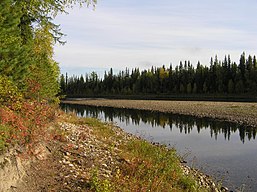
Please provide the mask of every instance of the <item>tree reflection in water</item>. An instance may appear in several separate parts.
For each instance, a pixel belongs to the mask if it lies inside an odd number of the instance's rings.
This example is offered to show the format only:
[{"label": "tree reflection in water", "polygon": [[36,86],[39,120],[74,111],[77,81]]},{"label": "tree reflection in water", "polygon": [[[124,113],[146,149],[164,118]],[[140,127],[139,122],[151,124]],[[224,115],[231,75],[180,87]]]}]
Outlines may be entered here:
[{"label": "tree reflection in water", "polygon": [[198,134],[204,129],[210,129],[210,134],[211,138],[215,138],[217,140],[218,135],[222,134],[226,140],[230,140],[231,133],[239,132],[240,139],[244,143],[246,139],[250,140],[256,138],[256,129],[251,127],[247,127],[235,123],[231,123],[223,121],[214,120],[209,118],[198,118],[190,116],[173,114],[140,110],[128,109],[122,109],[107,107],[98,107],[81,105],[69,104],[61,104],[61,108],[66,112],[73,112],[82,117],[86,116],[91,117],[103,119],[106,121],[112,121],[117,117],[121,122],[125,122],[127,125],[131,123],[134,125],[139,125],[141,122],[149,124],[153,127],[160,126],[164,128],[169,125],[171,131],[176,126],[180,131],[180,133],[189,134],[196,126]]}]

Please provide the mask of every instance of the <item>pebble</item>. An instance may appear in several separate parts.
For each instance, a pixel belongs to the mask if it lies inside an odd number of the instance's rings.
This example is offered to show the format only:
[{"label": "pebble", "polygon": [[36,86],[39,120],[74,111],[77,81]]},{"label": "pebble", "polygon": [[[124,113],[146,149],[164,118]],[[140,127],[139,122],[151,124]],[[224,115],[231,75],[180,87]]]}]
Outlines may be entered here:
[{"label": "pebble", "polygon": [[[67,135],[67,140],[73,144],[72,150],[76,150],[76,153],[72,153],[68,151],[69,149],[63,153],[63,160],[58,162],[62,164],[63,169],[66,170],[65,177],[63,174],[63,178],[65,178],[66,184],[64,185],[68,185],[71,183],[73,178],[77,183],[77,178],[84,178],[85,180],[90,178],[90,172],[96,168],[97,166],[98,170],[98,174],[106,178],[112,177],[112,172],[113,168],[125,161],[120,161],[120,157],[116,154],[120,151],[117,146],[134,137],[130,134],[124,133],[120,127],[113,126],[113,132],[125,139],[118,141],[114,141],[114,147],[111,151],[106,144],[102,141],[98,140],[89,128],[85,126],[70,124],[72,123],[61,123],[61,128],[67,132],[71,133]],[[196,170],[192,169],[184,164],[181,164],[181,167],[185,175],[193,174],[198,179],[198,183],[202,186],[209,186],[210,190],[220,192],[216,188],[215,183],[207,176],[201,173]],[[82,141],[80,136],[82,132],[87,134],[87,139]],[[125,160],[127,163],[131,163],[129,161]],[[111,138],[109,138],[103,138],[107,140]],[[220,190],[223,191],[228,191],[226,190]],[[84,180],[81,182],[85,182]]]}]

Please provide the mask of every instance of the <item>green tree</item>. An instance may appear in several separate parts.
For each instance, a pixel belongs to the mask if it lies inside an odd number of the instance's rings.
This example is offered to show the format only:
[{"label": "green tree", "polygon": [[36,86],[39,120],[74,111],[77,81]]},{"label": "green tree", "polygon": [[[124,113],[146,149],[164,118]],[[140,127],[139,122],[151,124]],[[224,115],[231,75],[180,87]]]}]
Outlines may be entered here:
[{"label": "green tree", "polygon": [[10,78],[19,88],[27,91],[30,90],[38,90],[37,94],[42,96],[44,98],[50,98],[57,94],[58,86],[57,79],[59,72],[58,64],[53,59],[52,49],[53,49],[54,42],[59,41],[62,35],[57,25],[51,22],[58,12],[65,12],[65,8],[78,4],[95,5],[96,1],[94,0],[39,0],[27,1],[13,0],[1,0],[0,5],[0,73]]},{"label": "green tree", "polygon": [[207,83],[205,82],[204,81],[203,88],[203,93],[207,93],[208,91]]},{"label": "green tree", "polygon": [[180,91],[179,89],[180,93],[185,93],[185,88],[183,84],[181,82],[180,87]]},{"label": "green tree", "polygon": [[[245,83],[243,82],[240,67],[240,63],[231,62],[230,56],[226,57],[222,62],[218,60],[216,55],[214,62],[212,58],[210,67],[204,66],[199,63],[198,61],[196,70],[191,64],[190,61],[186,61],[183,66],[182,62],[173,70],[171,64],[169,69],[165,69],[165,66],[159,67],[153,67],[147,70],[146,69],[140,72],[138,68],[132,70],[131,76],[128,69],[124,71],[120,71],[117,75],[113,73],[112,68],[109,73],[105,73],[103,80],[95,80],[91,77],[92,81],[85,80],[85,87],[87,87],[90,93],[95,94],[163,94],[168,94],[172,93],[176,94],[183,93],[199,93],[203,94],[214,93],[220,94],[231,93],[229,94],[237,93],[256,94],[257,76],[257,68],[255,68],[256,62],[256,57],[249,56],[245,63],[247,64],[245,70]],[[76,87],[75,90],[81,89],[81,86],[73,82],[72,78],[70,82]],[[75,81],[82,82],[77,77]],[[72,92],[76,94],[76,91]],[[91,85],[93,81],[93,86]]]},{"label": "green tree", "polygon": [[253,58],[253,66],[256,70],[257,68],[257,60],[255,55]]},{"label": "green tree", "polygon": [[194,83],[193,88],[193,93],[196,94],[197,92],[197,87],[196,83]]},{"label": "green tree", "polygon": [[29,54],[29,48],[23,45],[22,44],[22,40],[20,36],[20,31],[19,26],[21,15],[21,9],[19,6],[15,6],[12,0],[1,0],[0,3],[0,61],[0,74],[8,77],[20,88],[24,86],[24,80],[28,72],[27,70],[30,62],[28,61],[30,60],[28,56]]},{"label": "green tree", "polygon": [[59,91],[58,76],[59,78],[59,68],[57,63],[53,59],[53,47],[54,41],[52,36],[49,32],[49,30],[47,27],[40,29],[36,30],[34,39],[33,48],[33,56],[34,60],[33,64],[31,64],[29,68],[30,74],[27,78],[27,80],[29,83],[29,87],[27,97],[33,97],[39,99],[50,99],[50,100],[55,98]]},{"label": "green tree", "polygon": [[235,92],[235,89],[234,84],[232,79],[230,79],[228,85],[228,93],[230,93],[230,94]]},{"label": "green tree", "polygon": [[238,93],[244,93],[244,85],[242,80],[239,80],[236,84],[235,88],[235,92]]},{"label": "green tree", "polygon": [[13,0],[15,5],[21,7],[22,11],[22,16],[20,21],[21,35],[25,44],[26,43],[33,37],[33,31],[36,27],[41,28],[45,28],[45,26],[50,26],[48,32],[50,32],[53,36],[55,40],[61,43],[64,43],[60,40],[63,34],[60,32],[59,25],[57,25],[52,22],[55,16],[59,13],[68,13],[64,10],[78,4],[81,6],[85,4],[88,6],[91,5],[95,6],[97,0],[43,0],[45,1],[39,0],[27,1]]},{"label": "green tree", "polygon": [[188,83],[187,86],[187,92],[188,94],[192,93],[192,87],[191,83]]},{"label": "green tree", "polygon": [[245,53],[244,53],[242,55],[241,53],[240,59],[239,66],[242,82],[243,80],[243,84],[245,82],[245,78],[246,64]]},{"label": "green tree", "polygon": [[60,84],[61,94],[66,94],[66,89],[67,89],[64,75],[62,74],[60,78]]}]

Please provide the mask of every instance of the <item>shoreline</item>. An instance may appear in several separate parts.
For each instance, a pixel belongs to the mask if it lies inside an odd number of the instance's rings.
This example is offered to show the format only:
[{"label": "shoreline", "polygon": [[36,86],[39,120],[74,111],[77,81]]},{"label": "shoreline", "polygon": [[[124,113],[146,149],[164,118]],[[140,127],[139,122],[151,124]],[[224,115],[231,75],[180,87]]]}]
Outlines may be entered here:
[{"label": "shoreline", "polygon": [[170,113],[174,114],[187,115],[199,118],[209,118],[221,121],[225,121],[242,125],[250,127],[257,128],[257,103],[226,102],[195,101],[167,101],[145,100],[138,100],[102,99],[71,99],[67,100],[63,100],[60,102],[68,104],[75,104],[92,106],[101,107],[107,107],[132,109],[153,111],[158,112]]},{"label": "shoreline", "polygon": [[181,162],[175,151],[162,146],[152,144],[140,138],[126,132],[119,127],[109,123],[103,123],[95,119],[79,118],[72,115],[68,115],[58,121],[58,126],[61,132],[59,138],[45,145],[41,146],[42,150],[37,153],[35,157],[42,156],[43,151],[48,151],[48,154],[34,162],[31,163],[31,168],[27,170],[27,174],[15,187],[14,191],[39,191],[43,189],[49,191],[75,191],[79,192],[86,191],[104,191],[108,192],[117,191],[140,191],[148,188],[152,191],[167,191],[167,186],[170,190],[187,191],[215,191],[213,192],[227,191],[227,188],[223,187],[219,183],[215,183],[212,178],[195,169],[189,167]]}]

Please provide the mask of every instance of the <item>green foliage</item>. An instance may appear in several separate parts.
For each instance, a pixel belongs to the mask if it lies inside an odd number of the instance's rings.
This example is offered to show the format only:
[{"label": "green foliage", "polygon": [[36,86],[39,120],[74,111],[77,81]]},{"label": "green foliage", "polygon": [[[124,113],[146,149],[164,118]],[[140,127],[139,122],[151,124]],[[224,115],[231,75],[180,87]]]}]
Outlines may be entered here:
[{"label": "green foliage", "polygon": [[236,93],[240,93],[244,92],[244,85],[242,80],[241,80],[237,82],[235,87],[235,91]]},{"label": "green foliage", "polygon": [[21,102],[23,98],[21,93],[19,91],[17,87],[10,79],[6,77],[0,76],[0,107],[2,104],[2,106],[4,105],[17,110],[18,109],[21,107]]},{"label": "green foliage", "polygon": [[59,68],[57,63],[53,59],[53,46],[56,41],[62,42],[60,39],[62,35],[58,25],[51,22],[58,12],[65,12],[66,8],[71,7],[76,4],[84,5],[83,4],[95,6],[97,0],[43,0],[26,1],[10,0],[1,0],[0,5],[0,74],[9,77],[14,83],[23,93],[28,93],[26,97],[39,99],[46,99],[50,100],[54,99],[59,91],[58,79],[59,75]]},{"label": "green foliage", "polygon": [[53,59],[53,45],[54,41],[52,36],[49,31],[49,27],[45,26],[45,28],[36,30],[34,39],[33,48],[33,57],[35,61],[29,68],[30,74],[27,79],[28,83],[27,96],[28,97],[36,99],[40,98],[41,99],[46,99],[50,100],[54,99],[57,95],[59,91],[58,76],[59,78],[59,68],[57,63]]},{"label": "green foliage", "polygon": [[59,13],[66,13],[65,9],[73,6],[77,4],[81,6],[85,4],[88,6],[91,5],[95,6],[97,0],[43,0],[23,1],[13,0],[17,3],[16,4],[22,7],[23,12],[21,26],[22,31],[25,31],[23,38],[25,42],[29,39],[30,39],[33,33],[30,29],[32,28],[32,25],[37,27],[40,28],[45,28],[45,26],[50,26],[49,31],[56,41],[63,43],[65,43],[61,41],[62,34],[63,35],[60,30],[59,25],[57,25],[52,22],[55,16]]},{"label": "green foliage", "polygon": [[13,80],[13,82],[21,88],[25,85],[23,85],[24,79],[28,73],[27,69],[29,64],[29,51],[28,47],[24,46],[22,43],[22,39],[20,35],[21,33],[19,26],[22,13],[20,7],[13,3],[13,0],[2,0],[0,3],[0,61],[0,74],[7,76]]},{"label": "green foliage", "polygon": [[8,126],[0,125],[0,152],[4,150],[8,145],[8,144],[7,142],[10,137],[10,128]]},{"label": "green foliage", "polygon": [[66,91],[66,87],[65,78],[63,74],[62,74],[60,78],[60,85],[61,93],[59,93],[63,95]]},{"label": "green foliage", "polygon": [[228,93],[230,93],[230,94],[235,92],[235,89],[233,81],[230,79],[228,85]]},{"label": "green foliage", "polygon": [[190,94],[192,91],[192,87],[191,83],[188,83],[187,85],[187,89],[186,89],[188,94]]},{"label": "green foliage", "polygon": [[92,190],[96,192],[112,192],[113,190],[110,182],[107,180],[106,179],[104,180],[99,179],[99,176],[97,170],[94,170],[91,178],[90,183],[91,190]]},{"label": "green foliage", "polygon": [[176,154],[175,150],[170,150],[163,146],[154,146],[149,143],[145,141],[137,140],[133,140],[126,145],[125,144],[123,150],[127,153],[123,153],[123,157],[126,163],[124,163],[122,167],[116,171],[116,180],[115,191],[125,191],[128,189],[131,191],[170,191],[174,190],[183,191],[197,191],[197,184],[191,176],[184,176],[181,169],[179,159]]},{"label": "green foliage", "polygon": [[57,95],[59,91],[58,76],[59,78],[59,69],[58,64],[53,59],[53,47],[55,42],[60,40],[62,35],[58,26],[51,22],[58,12],[65,12],[65,8],[78,4],[95,5],[96,0],[35,0],[31,1],[9,0],[1,0],[0,3],[0,149],[4,148],[7,144],[23,144],[32,143],[44,137],[45,129],[47,124],[52,121],[55,115],[55,108],[49,105],[49,101],[58,102]]},{"label": "green foliage", "polygon": [[211,64],[209,67],[202,65],[198,61],[197,68],[193,67],[190,61],[185,61],[184,66],[181,61],[180,64],[173,69],[171,65],[167,70],[164,66],[157,68],[152,67],[151,69],[140,71],[136,68],[130,73],[128,69],[121,71],[117,74],[113,74],[112,68],[109,72],[105,72],[104,79],[99,79],[95,73],[88,75],[84,78],[73,76],[64,80],[64,76],[62,76],[62,93],[70,97],[97,96],[120,95],[160,94],[213,94],[222,95],[239,93],[237,94],[257,95],[257,64],[256,57],[249,56],[246,60],[244,53],[243,52],[238,65],[234,62],[232,63],[229,56],[225,56],[224,61],[219,61],[216,55],[214,62],[211,58]]}]

